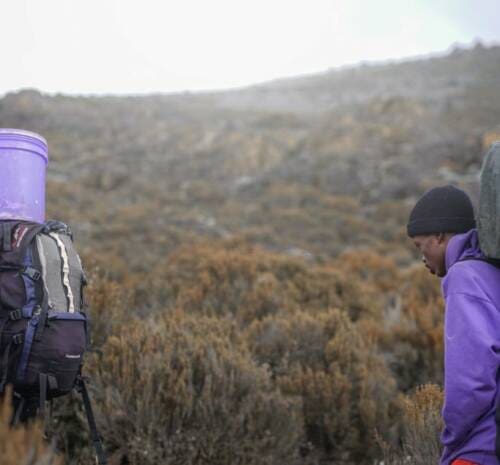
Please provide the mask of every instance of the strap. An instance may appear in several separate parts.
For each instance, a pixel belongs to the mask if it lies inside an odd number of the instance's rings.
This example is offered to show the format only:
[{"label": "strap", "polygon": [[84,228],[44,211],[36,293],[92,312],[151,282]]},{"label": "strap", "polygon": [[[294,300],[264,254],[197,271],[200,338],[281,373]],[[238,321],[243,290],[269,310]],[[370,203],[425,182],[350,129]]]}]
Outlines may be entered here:
[{"label": "strap", "polygon": [[38,281],[39,280],[41,276],[41,272],[35,268],[30,266],[27,266],[23,267],[21,272],[26,276],[32,280],[34,281]]},{"label": "strap", "polygon": [[91,344],[91,322],[90,317],[89,315],[85,315],[85,329],[86,345],[86,349],[90,348]]},{"label": "strap", "polygon": [[3,240],[2,249],[5,252],[10,252],[12,249],[11,239],[12,233],[12,223],[8,222],[4,222],[2,225]]},{"label": "strap", "polygon": [[28,323],[25,331],[24,340],[24,345],[22,349],[21,355],[17,364],[16,380],[23,382],[25,377],[26,371],[36,329],[38,322],[39,317],[35,315]]},{"label": "strap", "polygon": [[44,269],[41,263],[39,249],[37,239],[33,243],[33,261],[35,266],[37,270],[42,270],[42,274],[41,278],[37,281],[38,285],[35,290],[37,299],[39,302],[41,301],[40,315],[38,325],[36,331],[35,339],[37,342],[41,341],[46,324],[49,308],[49,297],[47,288],[45,282]]},{"label": "strap", "polygon": [[76,383],[77,388],[79,392],[81,392],[85,410],[90,430],[94,448],[96,452],[97,457],[97,461],[99,465],[107,465],[107,459],[104,450],[101,438],[97,430],[95,419],[92,408],[90,399],[86,385],[84,380],[82,376],[78,375]]},{"label": "strap", "polygon": [[[39,399],[39,415],[43,422],[44,433],[45,437],[51,437],[51,431],[50,427],[53,414],[53,405],[52,398],[48,398],[48,394],[51,394],[54,389],[57,389],[57,381],[55,377],[47,373],[40,373],[39,376],[40,396]],[[49,404],[48,417],[47,416],[45,407],[48,399]]]},{"label": "strap", "polygon": [[475,261],[479,261],[487,263],[495,267],[500,268],[500,259],[491,258],[487,257],[476,257],[468,256],[470,257],[465,257],[457,261],[458,264],[458,262],[467,261],[471,261],[471,260]]},{"label": "strap", "polygon": [[84,314],[86,318],[85,320],[86,340],[86,347],[89,348],[91,344],[91,319],[90,314],[87,313],[88,307],[87,301],[85,297],[85,287],[87,286],[88,282],[84,272],[83,271],[81,284],[80,289],[80,312]]},{"label": "strap", "polygon": [[[17,309],[10,311],[8,314],[9,319],[12,321],[17,321],[22,319],[23,318],[23,314],[22,309]],[[0,332],[2,329],[0,325],[0,327]],[[1,343],[1,339],[0,341]]]},{"label": "strap", "polygon": [[11,426],[14,427],[18,425],[20,421],[21,417],[22,414],[26,404],[26,399],[25,397],[21,397],[15,411],[14,415],[12,419]]},{"label": "strap", "polygon": [[53,408],[54,410],[53,403],[53,399],[49,399],[48,419],[45,429],[45,434],[48,438],[52,437],[53,431],[52,433],[53,415]]},{"label": "strap", "polygon": [[[36,342],[40,342],[42,339],[45,327],[47,323],[48,311],[48,306],[46,301],[42,303],[41,311],[40,313],[38,323],[35,332],[35,338],[34,338]],[[46,299],[46,293],[44,293],[44,299]]]},{"label": "strap", "polygon": [[0,380],[0,393],[4,393],[7,380],[8,372],[8,363],[10,351],[13,343],[13,340],[11,340],[5,349],[0,364],[0,370],[2,374],[2,376]]},{"label": "strap", "polygon": [[0,380],[0,394],[4,392],[7,381],[8,373],[8,365],[10,352],[13,345],[21,344],[24,340],[24,336],[20,333],[14,335],[4,350],[0,364],[1,379]]},{"label": "strap", "polygon": [[492,258],[486,258],[485,261],[490,264],[498,268],[500,268],[500,259]]},{"label": "strap", "polygon": [[3,334],[4,329],[6,324],[8,320],[4,318],[0,319],[0,348],[1,346]]},{"label": "strap", "polygon": [[0,265],[0,271],[20,271],[24,270],[24,266],[20,265],[6,264],[2,265]]},{"label": "strap", "polygon": [[45,373],[39,373],[39,388],[40,392],[39,403],[39,415],[44,421],[45,419],[45,404],[47,399],[47,395],[48,375]]}]

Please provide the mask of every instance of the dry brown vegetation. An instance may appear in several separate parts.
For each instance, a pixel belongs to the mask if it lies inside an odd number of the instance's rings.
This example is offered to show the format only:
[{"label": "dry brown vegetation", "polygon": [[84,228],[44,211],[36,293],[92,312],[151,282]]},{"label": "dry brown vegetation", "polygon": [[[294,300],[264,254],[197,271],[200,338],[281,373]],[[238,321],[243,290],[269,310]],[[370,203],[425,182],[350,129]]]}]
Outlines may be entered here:
[{"label": "dry brown vegetation", "polygon": [[[387,465],[437,463],[440,396],[439,387],[419,386],[442,383],[442,306],[439,284],[420,264],[405,231],[408,212],[416,197],[429,187],[451,182],[475,194],[483,140],[500,123],[499,47],[456,50],[447,57],[382,66],[364,67],[224,93],[123,98],[77,98],[26,91],[8,95],[0,100],[0,126],[37,130],[49,140],[48,215],[70,223],[90,275],[88,294],[92,319],[94,352],[88,354],[87,363],[98,423],[113,465],[174,464],[209,465],[369,463],[383,459]],[[82,465],[93,460],[81,404],[75,398],[58,401],[53,428],[67,465]],[[45,450],[39,432],[20,429],[3,434],[25,451]]]},{"label": "dry brown vegetation", "polygon": [[10,427],[10,422],[12,417],[11,396],[10,389],[1,401],[0,410],[0,436],[2,439],[0,442],[0,460],[3,465],[62,465],[62,458],[57,456],[53,448],[45,441],[42,428],[38,422],[25,426]]},{"label": "dry brown vegetation", "polygon": [[411,465],[426,465],[430,463],[438,463],[441,452],[441,445],[439,441],[439,436],[443,426],[440,411],[443,400],[443,393],[440,386],[429,384],[421,386],[410,396],[405,397],[403,407],[403,428],[401,445],[397,447],[392,446],[381,440],[381,446],[384,457],[384,463],[391,465],[400,465],[404,463]]},{"label": "dry brown vegetation", "polygon": [[[394,446],[407,423],[402,392],[441,376],[439,331],[441,320],[438,285],[418,269],[398,270],[393,260],[370,251],[350,251],[331,263],[313,265],[298,258],[288,258],[239,242],[229,241],[181,248],[157,265],[139,289],[131,283],[140,278],[124,270],[119,281],[96,268],[91,276],[89,292],[94,324],[94,342],[99,350],[87,359],[100,426],[113,463],[231,464],[268,463],[366,462],[380,456],[379,438]],[[91,453],[82,440],[77,441],[84,458]],[[67,420],[85,427],[78,416]],[[81,463],[76,456],[68,463]]]}]

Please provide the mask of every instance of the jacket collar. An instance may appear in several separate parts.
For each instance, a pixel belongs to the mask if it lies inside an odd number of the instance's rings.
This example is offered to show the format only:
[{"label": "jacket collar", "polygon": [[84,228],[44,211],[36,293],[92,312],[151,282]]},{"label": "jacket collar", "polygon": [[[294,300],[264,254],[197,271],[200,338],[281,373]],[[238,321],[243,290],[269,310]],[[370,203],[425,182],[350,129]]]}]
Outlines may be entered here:
[{"label": "jacket collar", "polygon": [[448,243],[445,256],[445,263],[447,272],[456,262],[467,257],[481,258],[485,256],[480,249],[477,229],[472,229],[466,233],[454,235]]}]

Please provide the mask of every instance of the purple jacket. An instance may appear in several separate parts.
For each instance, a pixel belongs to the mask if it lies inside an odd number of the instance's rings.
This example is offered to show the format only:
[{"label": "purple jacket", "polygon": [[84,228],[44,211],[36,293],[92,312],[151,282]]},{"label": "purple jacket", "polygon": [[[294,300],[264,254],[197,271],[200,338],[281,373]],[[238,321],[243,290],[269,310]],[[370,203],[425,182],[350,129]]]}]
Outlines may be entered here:
[{"label": "purple jacket", "polygon": [[458,261],[468,257],[483,257],[479,247],[477,229],[464,234],[456,235],[449,241],[446,252],[446,265],[447,273],[442,282],[442,290],[446,305],[445,316],[445,379],[444,383],[445,399],[442,413],[445,426],[441,438],[444,448],[440,465],[447,465],[456,458],[460,457],[482,465],[499,465],[495,452],[495,442],[496,428],[494,417],[498,394],[498,369],[500,365],[500,270],[485,262],[474,260]]}]

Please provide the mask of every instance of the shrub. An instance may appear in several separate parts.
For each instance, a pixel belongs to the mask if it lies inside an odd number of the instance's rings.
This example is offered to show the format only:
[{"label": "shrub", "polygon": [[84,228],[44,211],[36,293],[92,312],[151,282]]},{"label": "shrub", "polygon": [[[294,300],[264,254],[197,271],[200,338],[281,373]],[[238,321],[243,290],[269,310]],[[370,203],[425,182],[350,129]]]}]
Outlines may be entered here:
[{"label": "shrub", "polygon": [[399,465],[403,463],[409,465],[427,465],[431,463],[438,463],[441,454],[440,433],[443,427],[440,410],[443,402],[443,393],[440,387],[433,385],[425,385],[417,388],[413,395],[406,397],[404,401],[402,446],[398,448],[392,447],[382,441],[382,446],[384,461],[387,465]]},{"label": "shrub", "polygon": [[278,385],[288,394],[302,396],[304,424],[307,439],[329,460],[365,460],[376,456],[375,428],[379,428],[390,436],[395,415],[397,411],[395,383],[383,360],[366,345],[362,337],[345,313],[338,310],[332,310],[313,316],[303,312],[277,317],[269,317],[252,325],[248,332],[250,346],[261,363],[268,363],[272,368]]},{"label": "shrub", "polygon": [[44,441],[42,428],[38,422],[28,425],[22,425],[12,428],[10,426],[10,421],[12,416],[11,399],[11,393],[9,391],[1,401],[0,410],[0,435],[2,439],[0,442],[0,455],[2,465],[17,465],[21,464],[30,465],[62,465],[62,459],[56,455],[53,448]]},{"label": "shrub", "polygon": [[110,337],[103,348],[103,354],[94,358],[93,369],[96,386],[96,397],[100,395],[101,427],[114,460],[132,464],[209,464],[213,465],[294,463],[301,435],[300,402],[292,396],[285,397],[273,387],[268,371],[254,364],[234,325],[228,321],[200,316],[195,317],[179,312],[144,321],[136,320],[123,327],[120,334]]},{"label": "shrub", "polygon": [[440,291],[438,280],[431,276],[425,268],[419,265],[411,268],[404,273],[401,296],[401,314],[398,320],[385,328],[385,334],[381,341],[381,347],[398,379],[399,387],[403,392],[407,392],[419,385],[430,383],[441,383],[443,371],[443,326],[444,306]]},{"label": "shrub", "polygon": [[127,320],[126,315],[130,314],[130,289],[125,285],[112,280],[103,272],[98,267],[94,267],[89,274],[88,285],[86,289],[86,298],[90,314],[91,322],[92,348],[99,348],[106,340],[110,335],[119,332],[119,327]]},{"label": "shrub", "polygon": [[379,292],[387,292],[393,290],[398,281],[399,275],[400,274],[393,259],[381,255],[369,249],[357,249],[355,250],[349,250],[341,254],[334,262],[336,267],[341,270],[349,276],[351,280],[362,282],[369,282]]},{"label": "shrub", "polygon": [[[401,281],[401,275],[393,259],[381,255],[369,249],[346,250],[334,261],[332,266],[343,273],[355,286],[351,285],[352,292],[343,294],[344,302],[347,307],[352,309],[350,314],[352,320],[365,319],[375,320],[379,324],[388,301],[391,297],[397,291]],[[363,304],[357,306],[347,302],[356,299]],[[354,291],[357,295],[353,296]]]},{"label": "shrub", "polygon": [[320,311],[333,307],[343,308],[350,313],[353,319],[366,312],[368,304],[358,284],[334,268],[326,266],[312,266],[299,259],[280,256],[254,247],[242,247],[232,248],[230,242],[181,248],[178,252],[172,255],[154,271],[154,284],[150,294],[164,305],[177,306],[189,312],[202,313],[208,315],[231,316],[244,326],[254,321],[276,313],[282,310],[297,310]]}]

